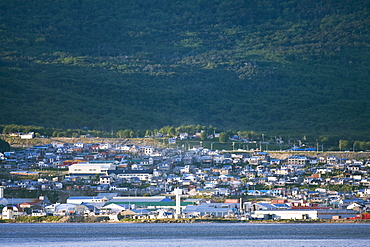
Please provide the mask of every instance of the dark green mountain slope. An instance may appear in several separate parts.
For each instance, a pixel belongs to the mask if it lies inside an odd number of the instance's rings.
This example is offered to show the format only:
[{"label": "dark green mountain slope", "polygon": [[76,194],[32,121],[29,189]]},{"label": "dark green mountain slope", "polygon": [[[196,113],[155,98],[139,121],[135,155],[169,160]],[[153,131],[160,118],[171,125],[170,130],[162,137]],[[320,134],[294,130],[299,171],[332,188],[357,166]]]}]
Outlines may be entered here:
[{"label": "dark green mountain slope", "polygon": [[273,1],[269,0],[251,1],[236,0],[220,1],[141,0],[109,1],[56,1],[14,0],[0,2],[0,37],[1,41],[0,101],[1,113],[0,124],[30,124],[52,127],[76,128],[86,126],[90,128],[132,128],[136,129],[157,128],[167,125],[196,124],[213,125],[223,128],[249,129],[268,131],[363,134],[370,133],[370,99],[369,1],[329,0],[313,1],[291,0]]}]

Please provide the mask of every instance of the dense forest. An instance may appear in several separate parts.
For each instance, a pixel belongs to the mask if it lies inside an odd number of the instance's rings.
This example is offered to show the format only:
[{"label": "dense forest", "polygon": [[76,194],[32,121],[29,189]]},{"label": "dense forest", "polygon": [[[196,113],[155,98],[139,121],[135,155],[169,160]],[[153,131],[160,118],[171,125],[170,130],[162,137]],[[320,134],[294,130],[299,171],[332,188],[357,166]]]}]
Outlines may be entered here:
[{"label": "dense forest", "polygon": [[369,140],[370,128],[370,75],[369,0],[334,0],[283,0],[279,1],[267,0],[252,1],[248,0],[189,0],[123,0],[100,1],[76,0],[67,1],[55,0],[14,0],[0,2],[0,107],[1,111],[0,124],[36,125],[48,128],[81,129],[85,127],[103,131],[131,129],[157,129],[170,125],[174,126],[199,124],[216,126],[220,129],[251,130],[275,134],[299,133],[303,135],[339,135],[347,139]]}]

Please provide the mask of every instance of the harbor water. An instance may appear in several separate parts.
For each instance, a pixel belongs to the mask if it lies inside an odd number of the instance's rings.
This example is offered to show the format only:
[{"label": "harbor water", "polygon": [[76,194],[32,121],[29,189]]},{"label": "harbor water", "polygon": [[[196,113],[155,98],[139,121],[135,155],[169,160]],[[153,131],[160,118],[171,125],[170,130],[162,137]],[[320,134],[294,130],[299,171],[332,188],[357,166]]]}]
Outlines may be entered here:
[{"label": "harbor water", "polygon": [[345,246],[370,246],[370,224],[269,224],[233,223],[173,223],[169,224],[161,223],[152,224],[132,223],[30,223],[18,224],[0,224],[0,246],[97,246],[101,247],[108,246],[210,246],[214,247],[221,246]]}]

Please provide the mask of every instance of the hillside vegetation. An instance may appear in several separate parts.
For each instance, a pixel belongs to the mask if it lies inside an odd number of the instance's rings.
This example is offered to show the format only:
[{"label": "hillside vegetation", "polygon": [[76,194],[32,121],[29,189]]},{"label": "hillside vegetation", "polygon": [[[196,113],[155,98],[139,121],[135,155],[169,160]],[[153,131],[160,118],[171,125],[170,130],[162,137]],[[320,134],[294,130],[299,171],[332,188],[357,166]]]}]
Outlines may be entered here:
[{"label": "hillside vegetation", "polygon": [[279,1],[219,0],[208,1],[202,0],[125,0],[97,1],[77,0],[73,1],[51,0],[13,0],[0,2],[0,54],[0,103],[1,113],[0,124],[19,124],[61,128],[88,128],[108,131],[128,128],[139,129],[160,128],[165,125],[202,124],[226,128],[287,133],[317,134],[330,133],[362,137],[370,133],[370,93],[369,1],[335,0],[283,0]]}]

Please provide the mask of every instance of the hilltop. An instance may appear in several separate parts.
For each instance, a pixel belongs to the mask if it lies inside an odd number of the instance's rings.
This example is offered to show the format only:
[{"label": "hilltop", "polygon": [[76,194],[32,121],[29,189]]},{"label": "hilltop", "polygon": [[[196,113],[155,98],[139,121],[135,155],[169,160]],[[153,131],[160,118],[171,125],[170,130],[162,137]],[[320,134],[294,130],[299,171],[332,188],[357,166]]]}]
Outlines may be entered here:
[{"label": "hilltop", "polygon": [[339,134],[360,137],[370,133],[369,68],[369,1],[352,1],[348,0],[330,1],[325,0],[313,1],[286,0],[280,1],[242,1],[238,0],[222,1],[139,0],[135,1],[55,1],[15,0],[0,3],[1,20],[0,25],[0,91],[1,124],[19,124],[61,128],[88,128],[108,131],[127,128],[142,129],[159,128],[166,125],[196,124],[215,125],[220,128],[226,128],[287,133]]}]

